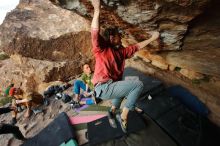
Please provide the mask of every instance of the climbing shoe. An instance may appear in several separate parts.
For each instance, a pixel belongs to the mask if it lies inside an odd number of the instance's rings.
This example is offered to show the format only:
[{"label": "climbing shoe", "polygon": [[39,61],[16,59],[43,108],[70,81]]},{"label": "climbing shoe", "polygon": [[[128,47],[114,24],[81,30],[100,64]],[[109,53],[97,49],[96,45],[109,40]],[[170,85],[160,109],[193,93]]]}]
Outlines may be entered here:
[{"label": "climbing shoe", "polygon": [[123,132],[126,133],[127,133],[127,121],[126,121],[122,119],[120,114],[116,114],[116,118],[120,124],[121,127]]},{"label": "climbing shoe", "polygon": [[115,114],[114,114],[110,111],[108,111],[108,118],[110,126],[114,128],[117,128],[117,126],[115,118]]},{"label": "climbing shoe", "polygon": [[73,109],[78,108],[82,107],[81,106],[79,102],[75,101],[71,101],[70,104],[70,105]]}]

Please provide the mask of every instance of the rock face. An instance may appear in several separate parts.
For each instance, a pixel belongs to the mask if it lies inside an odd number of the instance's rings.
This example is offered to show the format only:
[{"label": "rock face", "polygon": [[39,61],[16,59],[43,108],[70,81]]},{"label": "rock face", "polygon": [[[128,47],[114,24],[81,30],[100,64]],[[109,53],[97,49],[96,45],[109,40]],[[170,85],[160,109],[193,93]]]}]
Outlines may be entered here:
[{"label": "rock face", "polygon": [[79,74],[79,72],[77,72],[78,68],[77,69],[78,64],[74,62],[65,62],[67,61],[59,62],[54,62],[39,60],[34,59],[25,57],[23,57],[20,55],[12,55],[10,59],[5,60],[1,62],[0,75],[1,73],[0,82],[2,83],[1,87],[7,87],[10,83],[14,82],[15,86],[20,86],[21,84],[21,88],[25,91],[23,92],[38,92],[39,86],[41,84],[44,82],[47,82],[61,80],[67,80],[69,76],[70,77],[75,75],[73,74]]},{"label": "rock face", "polygon": [[22,87],[26,90],[37,91],[37,86],[43,82],[47,82],[59,80],[65,80],[81,72],[80,68],[83,62],[90,61],[91,57],[90,28],[90,22],[76,13],[63,9],[53,4],[48,0],[21,0],[18,6],[12,12],[8,13],[4,22],[0,28],[0,49],[12,56],[11,59],[5,60],[1,62],[0,71],[2,76],[0,80],[2,89],[7,87],[12,81],[17,87],[22,83]]},{"label": "rock face", "polygon": [[[157,30],[161,32],[161,38],[164,46],[163,49],[166,50],[177,50],[181,49],[182,41],[183,37],[186,32],[188,27],[188,23],[194,18],[201,13],[204,7],[211,0],[202,0],[198,1],[192,0],[137,0],[103,0],[103,10],[101,18],[102,25],[106,26],[111,25],[115,25],[120,27],[127,31],[125,32],[133,37],[138,40],[144,40],[147,36],[145,31],[153,30]],[[85,17],[90,16],[91,12],[91,7],[90,3],[84,0],[50,0],[55,3],[65,8],[76,11]]]},{"label": "rock face", "polygon": [[53,5],[50,1],[46,0],[33,1],[21,0],[19,5],[12,12],[7,14],[6,19],[1,26],[0,31],[1,39],[0,37],[1,50],[4,50],[6,53],[11,54],[17,53],[23,55],[21,56],[30,57],[35,59],[60,61],[67,60],[73,60],[74,58],[81,59],[80,52],[85,52],[88,58],[90,47],[90,34],[89,32],[90,24],[87,20],[80,16],[76,14]]},{"label": "rock face", "polygon": [[[0,28],[0,50],[5,51],[8,55],[18,54],[22,57],[27,57],[32,59],[36,59],[36,62],[41,62],[41,60],[45,60],[50,61],[51,64],[58,64],[64,61],[68,64],[74,64],[75,68],[72,66],[65,67],[65,75],[69,74],[69,76],[80,72],[79,67],[84,60],[88,60],[92,58],[91,52],[90,31],[90,20],[92,16],[93,9],[89,1],[81,0],[21,0],[18,6],[12,12],[8,13],[4,22]],[[181,47],[183,37],[187,30],[188,22],[200,14],[209,1],[209,0],[196,1],[192,0],[184,0],[180,1],[174,0],[141,0],[137,1],[133,0],[128,0],[124,1],[118,0],[104,0],[102,3],[102,8],[101,23],[103,27],[114,25],[118,26],[124,30],[124,38],[131,42],[130,40],[140,41],[149,37],[149,35],[145,32],[152,30],[157,30],[161,32],[161,38],[163,46],[162,50],[179,50]],[[58,78],[56,74],[51,74],[49,78],[44,76],[45,80],[40,80],[47,82]],[[159,43],[155,42],[151,44],[150,48],[157,49],[159,48]],[[161,66],[155,59],[153,64]],[[65,78],[63,73],[62,78]],[[163,68],[166,68],[163,64]]]},{"label": "rock face", "polygon": [[205,13],[193,20],[190,24],[190,28],[186,37],[184,41],[183,50],[178,53],[179,52],[170,52],[166,57],[168,62],[173,64],[174,65],[178,65],[184,68],[191,69],[197,72],[216,77],[220,78],[220,43],[219,45],[220,37],[220,10],[219,5],[220,7],[220,1],[216,0],[213,0],[209,8],[207,9],[206,9]]}]

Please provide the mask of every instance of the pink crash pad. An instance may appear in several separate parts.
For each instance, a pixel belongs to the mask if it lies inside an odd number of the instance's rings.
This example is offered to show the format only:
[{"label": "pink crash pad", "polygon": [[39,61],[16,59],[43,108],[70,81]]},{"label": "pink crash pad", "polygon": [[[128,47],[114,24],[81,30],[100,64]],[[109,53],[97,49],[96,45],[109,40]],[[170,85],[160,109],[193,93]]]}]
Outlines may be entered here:
[{"label": "pink crash pad", "polygon": [[79,116],[69,117],[70,121],[72,125],[86,123],[99,119],[106,116],[107,115],[101,114],[97,115],[93,115],[87,116]]}]

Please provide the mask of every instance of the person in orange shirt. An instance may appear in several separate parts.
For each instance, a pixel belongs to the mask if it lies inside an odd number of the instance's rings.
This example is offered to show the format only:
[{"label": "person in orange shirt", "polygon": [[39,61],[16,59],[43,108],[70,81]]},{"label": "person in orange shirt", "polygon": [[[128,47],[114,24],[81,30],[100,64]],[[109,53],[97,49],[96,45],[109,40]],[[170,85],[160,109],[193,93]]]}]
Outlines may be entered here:
[{"label": "person in orange shirt", "polygon": [[[37,105],[42,104],[43,100],[43,98],[32,98],[32,95],[30,94],[24,95],[24,93],[22,89],[20,88],[16,88],[14,87],[10,89],[9,94],[13,99],[12,100],[12,106],[19,106],[23,105],[26,106],[27,109],[25,114],[24,117],[29,117],[31,113],[31,108],[33,105]],[[18,121],[16,120],[17,112],[19,111],[15,110],[11,112],[13,113],[12,114],[13,120],[12,118],[12,123],[16,123]]]}]

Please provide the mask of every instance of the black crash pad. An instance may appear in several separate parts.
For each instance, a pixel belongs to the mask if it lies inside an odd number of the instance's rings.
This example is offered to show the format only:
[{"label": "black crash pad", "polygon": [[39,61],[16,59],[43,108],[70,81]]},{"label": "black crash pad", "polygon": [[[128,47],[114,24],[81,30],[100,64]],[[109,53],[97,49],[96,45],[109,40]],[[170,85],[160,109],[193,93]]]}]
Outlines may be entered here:
[{"label": "black crash pad", "polygon": [[180,146],[197,146],[201,145],[198,143],[200,143],[202,131],[201,130],[200,116],[197,114],[191,111],[183,105],[179,105],[179,106],[169,111],[160,117],[157,121],[157,122],[169,135],[175,139]]},{"label": "black crash pad", "polygon": [[[142,130],[130,133],[128,136],[123,136],[122,138],[114,139],[105,142],[99,143],[101,144],[96,144],[96,146],[177,146],[177,145],[160,127],[150,118],[146,114],[142,114],[141,117],[143,118],[146,127]],[[90,146],[90,144],[88,143],[83,146]],[[98,130],[97,132],[99,132]]]},{"label": "black crash pad", "polygon": [[170,94],[174,97],[178,98],[181,102],[182,103],[186,106],[191,110],[203,116],[207,117],[209,113],[209,111],[207,107],[195,96],[189,91],[185,88],[181,87],[183,86],[177,85],[176,86],[172,86],[167,89]]},{"label": "black crash pad", "polygon": [[144,99],[137,102],[137,106],[142,109],[143,109],[145,113],[155,121],[162,129],[166,131],[168,135],[174,139],[179,146],[210,146],[208,145],[219,146],[220,144],[220,139],[216,136],[220,134],[220,128],[215,125],[212,123],[206,118],[196,113],[191,110],[186,106],[177,98],[173,96],[172,96],[165,90],[155,96],[154,95],[152,100]]},{"label": "black crash pad", "polygon": [[202,135],[200,139],[201,139],[200,144],[200,146],[220,146],[220,137],[219,139],[220,131],[220,127],[219,127],[211,122],[211,121],[206,118],[202,117],[200,123],[201,123]]},{"label": "black crash pad", "polygon": [[140,100],[136,103],[136,106],[141,109],[148,115],[153,119],[156,120],[162,116],[165,113],[180,105],[181,104],[178,99],[177,99],[173,97],[165,91],[162,92],[154,96],[153,97],[152,95],[153,99],[149,100],[147,98]]},{"label": "black crash pad", "polygon": [[56,118],[45,128],[41,131],[35,136],[27,140],[22,146],[58,146],[64,142],[68,141],[71,139],[75,139],[76,137],[72,126],[70,123],[68,116],[64,112],[60,114],[59,114],[57,118]]},{"label": "black crash pad", "polygon": [[125,68],[123,76],[123,80],[125,80],[127,76],[128,77],[132,77],[130,78],[135,77],[133,78],[138,77],[139,79],[139,80],[143,82],[144,86],[142,93],[140,97],[147,97],[149,95],[154,95],[158,93],[164,89],[164,87],[161,81],[155,78],[148,76],[141,72],[133,68],[129,67]]},{"label": "black crash pad", "polygon": [[123,132],[118,121],[116,119],[117,127],[118,128],[112,128],[109,123],[108,117],[104,117],[100,119],[88,123],[88,134],[89,144],[92,145],[104,142],[110,140],[114,139],[119,138],[130,133],[141,130],[145,128],[145,124],[142,118],[135,112],[129,112],[128,117],[127,134]]},{"label": "black crash pad", "polygon": [[144,112],[148,115],[163,129],[181,146],[197,146],[200,137],[201,131],[199,124],[198,114],[192,112],[185,106],[176,98],[171,96],[165,89],[164,91],[159,94],[155,96],[154,95],[152,100],[143,99],[137,103],[137,107],[138,107],[144,110]]},{"label": "black crash pad", "polygon": [[190,110],[185,106],[181,105],[171,110],[162,116],[157,120],[158,124],[165,129],[167,133],[175,139],[180,146],[208,146],[212,145],[213,146],[218,146],[220,145],[220,141],[219,137],[220,133],[220,127],[218,127],[211,122],[206,118]]}]

